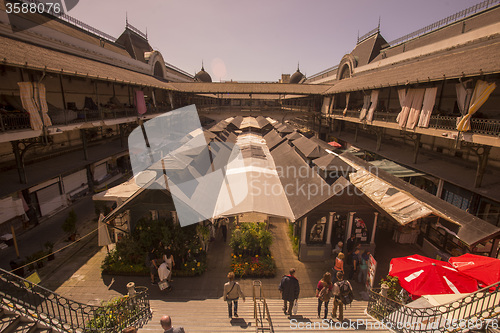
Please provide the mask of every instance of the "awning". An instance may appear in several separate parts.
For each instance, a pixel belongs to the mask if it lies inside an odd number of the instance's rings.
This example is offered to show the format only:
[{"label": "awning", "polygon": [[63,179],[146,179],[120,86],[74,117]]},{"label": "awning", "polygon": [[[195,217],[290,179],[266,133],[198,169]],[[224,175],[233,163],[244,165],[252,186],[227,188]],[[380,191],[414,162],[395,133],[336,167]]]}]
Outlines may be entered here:
[{"label": "awning", "polygon": [[369,172],[363,169],[359,169],[356,173],[349,174],[351,183],[355,186],[381,208],[402,225],[405,225],[420,218],[430,215],[432,211],[416,199],[385,182]]},{"label": "awning", "polygon": [[383,160],[371,161],[369,162],[376,167],[385,171],[399,178],[419,176],[425,175],[425,173],[418,172],[414,170],[410,169],[391,161],[386,159],[381,159]]}]

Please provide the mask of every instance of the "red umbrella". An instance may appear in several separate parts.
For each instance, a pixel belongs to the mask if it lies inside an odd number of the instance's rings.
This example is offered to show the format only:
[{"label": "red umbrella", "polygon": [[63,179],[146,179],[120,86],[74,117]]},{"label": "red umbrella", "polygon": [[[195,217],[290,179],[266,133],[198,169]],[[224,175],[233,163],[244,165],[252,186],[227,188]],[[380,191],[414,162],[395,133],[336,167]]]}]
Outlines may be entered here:
[{"label": "red umbrella", "polygon": [[338,148],[342,147],[342,145],[335,141],[331,141],[333,142],[329,142],[328,144],[336,148]]},{"label": "red umbrella", "polygon": [[391,260],[389,275],[398,277],[400,285],[411,294],[416,296],[440,294],[448,294],[469,293],[477,290],[477,281],[474,279],[459,272],[448,263],[443,261],[436,260],[419,255],[413,255],[407,257],[395,258]]},{"label": "red umbrella", "polygon": [[449,260],[450,264],[462,273],[476,279],[485,286],[491,285],[500,281],[500,260],[495,258],[471,254],[467,253],[458,257],[451,257]]}]

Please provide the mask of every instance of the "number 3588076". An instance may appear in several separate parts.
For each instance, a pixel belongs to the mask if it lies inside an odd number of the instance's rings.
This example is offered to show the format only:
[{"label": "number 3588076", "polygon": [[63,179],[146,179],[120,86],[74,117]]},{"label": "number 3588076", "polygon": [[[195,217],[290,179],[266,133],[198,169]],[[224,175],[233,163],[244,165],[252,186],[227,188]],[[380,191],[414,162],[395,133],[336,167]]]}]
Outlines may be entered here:
[{"label": "number 3588076", "polygon": [[9,14],[13,13],[16,14],[22,13],[26,14],[31,13],[31,14],[40,13],[45,13],[60,14],[62,11],[61,4],[59,3],[18,3],[19,2],[14,3],[6,2],[6,12]]}]

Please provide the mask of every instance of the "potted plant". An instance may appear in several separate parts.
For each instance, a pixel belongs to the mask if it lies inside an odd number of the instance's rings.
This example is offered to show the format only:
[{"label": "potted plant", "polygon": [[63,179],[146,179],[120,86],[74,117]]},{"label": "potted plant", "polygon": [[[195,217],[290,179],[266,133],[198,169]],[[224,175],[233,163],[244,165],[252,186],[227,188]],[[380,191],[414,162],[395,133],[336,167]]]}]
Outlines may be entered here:
[{"label": "potted plant", "polygon": [[74,241],[76,237],[76,228],[77,216],[74,210],[73,209],[69,212],[68,216],[64,222],[63,221],[62,227],[63,231],[64,231],[69,234],[69,240]]},{"label": "potted plant", "polygon": [[49,241],[47,241],[44,245],[45,248],[47,252],[48,256],[48,260],[51,261],[55,259],[55,256],[53,252],[54,244],[53,242]]}]

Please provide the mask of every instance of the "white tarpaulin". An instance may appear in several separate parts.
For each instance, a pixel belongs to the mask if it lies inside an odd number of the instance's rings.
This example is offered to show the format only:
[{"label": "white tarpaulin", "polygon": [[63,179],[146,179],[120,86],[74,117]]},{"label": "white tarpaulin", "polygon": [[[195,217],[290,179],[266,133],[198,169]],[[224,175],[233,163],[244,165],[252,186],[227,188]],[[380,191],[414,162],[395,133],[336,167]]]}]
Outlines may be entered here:
[{"label": "white tarpaulin", "polygon": [[104,219],[104,215],[101,213],[99,217],[98,224],[98,245],[101,246],[106,246],[112,243],[109,233],[107,224],[102,222]]},{"label": "white tarpaulin", "polygon": [[375,203],[382,208],[396,220],[401,224],[405,225],[420,218],[430,215],[432,211],[417,200],[409,195],[397,189],[364,169],[360,169],[355,173],[349,175],[351,183],[360,190]]}]

